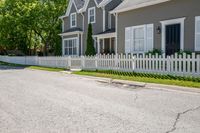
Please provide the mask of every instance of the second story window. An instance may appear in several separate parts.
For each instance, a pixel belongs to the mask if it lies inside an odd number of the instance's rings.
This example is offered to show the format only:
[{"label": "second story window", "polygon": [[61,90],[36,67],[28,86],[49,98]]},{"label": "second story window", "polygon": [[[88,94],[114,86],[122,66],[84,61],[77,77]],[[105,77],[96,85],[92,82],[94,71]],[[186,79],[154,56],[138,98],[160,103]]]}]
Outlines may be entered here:
[{"label": "second story window", "polygon": [[70,26],[71,28],[76,27],[77,22],[76,18],[77,19],[76,13],[72,13],[70,16]]},{"label": "second story window", "polygon": [[95,13],[96,15],[95,7],[91,7],[93,8],[89,8],[88,11],[88,23],[92,23],[90,24],[95,23],[96,19],[95,21],[96,18]]}]

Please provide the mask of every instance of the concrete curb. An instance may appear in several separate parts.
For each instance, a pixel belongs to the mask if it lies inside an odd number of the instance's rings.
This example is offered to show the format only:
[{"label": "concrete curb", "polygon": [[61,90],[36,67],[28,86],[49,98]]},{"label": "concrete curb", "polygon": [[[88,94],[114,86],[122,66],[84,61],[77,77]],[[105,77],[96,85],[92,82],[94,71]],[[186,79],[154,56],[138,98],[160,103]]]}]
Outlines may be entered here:
[{"label": "concrete curb", "polygon": [[185,87],[170,85],[166,85],[158,84],[148,83],[146,86],[146,88],[155,89],[171,90],[177,91],[181,91],[195,93],[199,93],[200,95],[200,88],[195,88]]},{"label": "concrete curb", "polygon": [[95,77],[91,76],[86,76],[82,75],[70,74],[74,76],[81,77],[79,76],[95,80],[101,82],[111,83],[124,85],[129,86],[134,86],[143,88],[144,87],[148,89],[148,88],[151,89],[167,90],[178,91],[188,92],[195,93],[200,93],[200,89],[198,88],[182,87],[181,86],[167,85],[158,84],[150,83],[138,82],[132,81],[120,80],[108,78]]}]

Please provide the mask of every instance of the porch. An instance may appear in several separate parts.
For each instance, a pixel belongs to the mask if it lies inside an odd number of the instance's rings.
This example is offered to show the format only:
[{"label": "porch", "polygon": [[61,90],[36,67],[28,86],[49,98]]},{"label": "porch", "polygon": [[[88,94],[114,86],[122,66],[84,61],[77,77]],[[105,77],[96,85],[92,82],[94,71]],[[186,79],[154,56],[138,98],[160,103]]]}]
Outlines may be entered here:
[{"label": "porch", "polygon": [[99,54],[115,54],[116,52],[116,36],[115,29],[110,29],[106,31],[93,36],[94,39],[96,43],[95,42],[96,52]]}]

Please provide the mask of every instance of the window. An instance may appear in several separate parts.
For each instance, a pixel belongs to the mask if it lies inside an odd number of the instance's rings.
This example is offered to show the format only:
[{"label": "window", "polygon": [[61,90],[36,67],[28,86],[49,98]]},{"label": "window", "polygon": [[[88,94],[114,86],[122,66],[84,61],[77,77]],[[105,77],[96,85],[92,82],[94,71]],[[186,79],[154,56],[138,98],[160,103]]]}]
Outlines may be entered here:
[{"label": "window", "polygon": [[153,28],[153,24],[148,24],[150,25],[143,25],[139,26],[127,27],[125,30],[125,52],[128,53],[142,53],[147,52],[151,50],[153,50],[153,32],[154,32]]},{"label": "window", "polygon": [[96,19],[95,21],[96,17],[95,19],[96,10],[95,12],[95,7],[91,7],[93,8],[89,8],[88,11],[88,23],[95,23]]},{"label": "window", "polygon": [[70,26],[71,28],[76,27],[76,23],[77,23],[76,19],[77,19],[76,13],[72,13],[70,16]]},{"label": "window", "polygon": [[78,54],[77,39],[78,38],[72,38],[74,39],[70,39],[64,40],[64,49],[65,55],[77,55]]},{"label": "window", "polygon": [[200,16],[199,16],[195,18],[195,51],[200,51]]},{"label": "window", "polygon": [[143,52],[144,50],[145,37],[144,34],[145,31],[143,30],[145,30],[143,26],[141,27],[133,28],[133,43],[132,41],[133,44],[132,51],[139,52]]}]

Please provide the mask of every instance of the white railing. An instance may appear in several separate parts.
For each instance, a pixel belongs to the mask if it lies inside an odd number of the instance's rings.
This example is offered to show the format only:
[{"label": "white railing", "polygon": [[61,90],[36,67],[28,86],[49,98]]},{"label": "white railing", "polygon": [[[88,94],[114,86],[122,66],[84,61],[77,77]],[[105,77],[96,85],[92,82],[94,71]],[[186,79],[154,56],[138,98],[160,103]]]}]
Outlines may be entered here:
[{"label": "white railing", "polygon": [[200,76],[200,55],[196,55],[194,52],[192,55],[185,55],[187,54],[180,55],[176,54],[172,56],[158,55],[153,56],[151,55],[102,55],[90,56],[58,57],[38,57],[34,56],[28,57],[20,57],[0,56],[0,61],[11,63],[26,65],[32,65],[52,67],[65,68],[73,69],[94,70],[112,70],[128,72],[152,73],[159,74],[165,74],[185,76]]}]

